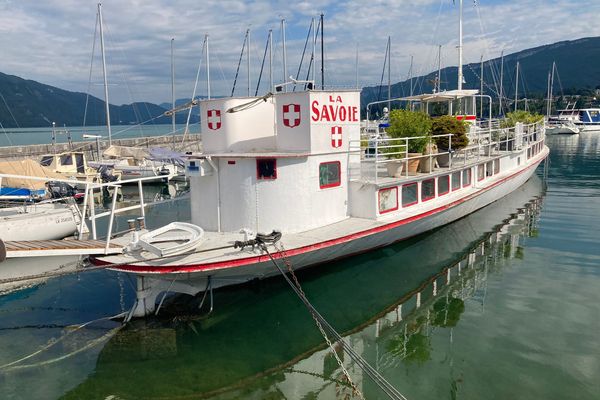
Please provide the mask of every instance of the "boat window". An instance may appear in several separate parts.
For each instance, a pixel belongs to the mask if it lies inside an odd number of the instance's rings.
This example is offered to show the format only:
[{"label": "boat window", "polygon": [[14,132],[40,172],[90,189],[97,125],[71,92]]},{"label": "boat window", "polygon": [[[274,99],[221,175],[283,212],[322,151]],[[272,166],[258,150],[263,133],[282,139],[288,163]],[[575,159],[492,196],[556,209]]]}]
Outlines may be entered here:
[{"label": "boat window", "polygon": [[393,211],[398,209],[398,187],[392,187],[390,188],[381,189],[378,191],[379,213],[381,214]]},{"label": "boat window", "polygon": [[70,154],[60,155],[60,164],[63,165],[71,165],[73,164],[72,155]]},{"label": "boat window", "polygon": [[493,161],[489,161],[486,165],[486,176],[489,177],[493,175]]},{"label": "boat window", "polygon": [[75,155],[75,159],[77,171],[77,173],[84,174],[85,172],[84,158],[83,153],[76,153]]},{"label": "boat window", "polygon": [[462,186],[465,187],[470,186],[471,182],[471,170],[470,168],[462,171]]},{"label": "boat window", "polygon": [[477,166],[477,178],[479,182],[485,178],[485,164],[481,164]]},{"label": "boat window", "polygon": [[421,201],[426,201],[434,198],[435,196],[435,180],[433,179],[429,179],[421,182]]},{"label": "boat window", "polygon": [[448,193],[449,191],[449,181],[450,177],[449,175],[446,175],[438,177],[438,196],[440,196]]},{"label": "boat window", "polygon": [[494,174],[498,174],[500,171],[500,160],[498,159],[497,158],[494,162]]},{"label": "boat window", "polygon": [[53,160],[53,156],[43,156],[40,162],[41,165],[44,166],[50,166]]},{"label": "boat window", "polygon": [[418,202],[417,193],[418,195],[417,188],[417,183],[410,183],[412,184],[403,185],[402,190],[402,206],[405,207],[415,204]]},{"label": "boat window", "polygon": [[340,186],[341,182],[340,174],[341,170],[341,164],[338,160],[334,162],[329,162],[319,164],[319,184],[321,189],[326,188]]},{"label": "boat window", "polygon": [[276,159],[256,159],[257,171],[257,179],[262,180],[272,180],[277,178]]},{"label": "boat window", "polygon": [[452,191],[460,189],[461,185],[461,172],[459,171],[452,173]]}]

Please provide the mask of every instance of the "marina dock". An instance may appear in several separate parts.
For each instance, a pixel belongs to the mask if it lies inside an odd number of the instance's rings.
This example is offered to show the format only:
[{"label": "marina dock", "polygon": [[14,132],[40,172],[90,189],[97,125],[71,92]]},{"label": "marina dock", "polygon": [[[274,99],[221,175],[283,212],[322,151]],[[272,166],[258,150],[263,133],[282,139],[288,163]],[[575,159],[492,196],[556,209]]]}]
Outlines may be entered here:
[{"label": "marina dock", "polygon": [[12,241],[0,242],[4,244],[6,254],[6,258],[31,257],[58,256],[88,255],[111,254],[119,254],[123,252],[123,246],[110,242],[106,251],[106,241],[100,240],[32,240],[30,241]]}]

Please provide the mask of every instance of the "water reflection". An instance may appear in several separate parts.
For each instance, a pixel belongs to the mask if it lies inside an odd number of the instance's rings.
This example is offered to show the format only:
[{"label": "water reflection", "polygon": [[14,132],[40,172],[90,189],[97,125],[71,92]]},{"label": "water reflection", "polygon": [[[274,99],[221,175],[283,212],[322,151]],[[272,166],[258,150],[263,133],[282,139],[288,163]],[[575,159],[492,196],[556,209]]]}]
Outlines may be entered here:
[{"label": "water reflection", "polygon": [[[63,398],[186,398],[190,397],[239,398],[346,398],[352,395],[334,358],[325,345],[307,312],[281,279],[276,278],[252,285],[216,291],[216,311],[208,318],[192,315],[171,319],[139,321],[123,328],[106,343],[99,354],[92,374],[83,382],[65,394]],[[426,235],[374,252],[298,274],[305,291],[315,306],[360,354],[402,391],[407,369],[432,362],[431,355],[436,346],[431,334],[437,330],[449,331],[449,341],[465,310],[465,302],[469,299],[485,307],[487,276],[503,268],[508,259],[523,257],[525,250],[521,243],[522,238],[537,235],[537,221],[543,197],[542,182],[536,177],[509,196],[463,219]],[[378,398],[384,395],[339,349],[339,355],[367,398]],[[458,375],[452,381],[456,392],[462,378]]]}]

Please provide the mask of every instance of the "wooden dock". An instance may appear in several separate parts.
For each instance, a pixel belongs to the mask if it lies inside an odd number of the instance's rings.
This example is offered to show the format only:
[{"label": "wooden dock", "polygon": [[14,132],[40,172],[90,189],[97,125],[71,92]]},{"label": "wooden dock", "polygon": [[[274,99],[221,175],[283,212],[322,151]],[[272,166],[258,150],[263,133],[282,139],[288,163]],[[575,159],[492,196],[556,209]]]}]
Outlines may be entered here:
[{"label": "wooden dock", "polygon": [[122,253],[124,248],[120,244],[110,243],[107,251],[105,251],[106,247],[106,242],[102,240],[33,240],[31,241],[8,241],[4,242],[6,254],[6,258],[33,257],[72,255],[109,255]]}]

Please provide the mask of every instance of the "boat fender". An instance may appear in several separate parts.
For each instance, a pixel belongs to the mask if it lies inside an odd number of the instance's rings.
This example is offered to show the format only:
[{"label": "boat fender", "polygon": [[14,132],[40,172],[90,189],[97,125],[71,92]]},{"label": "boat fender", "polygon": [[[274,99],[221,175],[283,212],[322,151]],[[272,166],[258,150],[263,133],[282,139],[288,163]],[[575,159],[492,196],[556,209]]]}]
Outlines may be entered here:
[{"label": "boat fender", "polygon": [[3,262],[6,258],[6,247],[1,238],[0,240],[0,262]]}]

